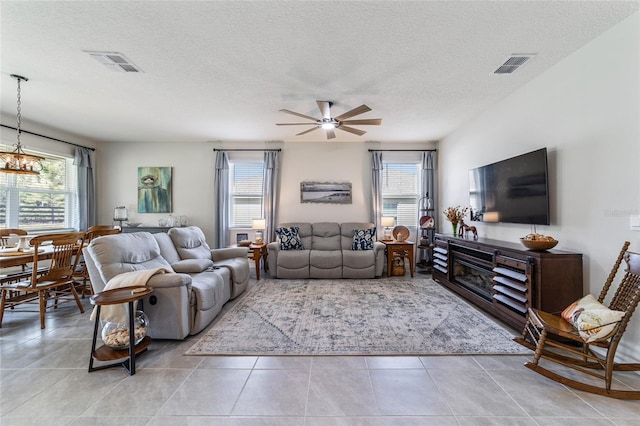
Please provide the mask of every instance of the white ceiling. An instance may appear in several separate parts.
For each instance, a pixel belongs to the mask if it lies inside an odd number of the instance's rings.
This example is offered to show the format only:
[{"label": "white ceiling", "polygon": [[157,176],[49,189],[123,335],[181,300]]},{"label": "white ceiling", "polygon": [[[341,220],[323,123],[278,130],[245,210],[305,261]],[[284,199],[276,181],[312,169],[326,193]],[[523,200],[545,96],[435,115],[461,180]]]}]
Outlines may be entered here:
[{"label": "white ceiling", "polygon": [[[382,118],[382,126],[353,126],[368,131],[363,137],[336,130],[336,141],[388,141],[407,142],[440,140],[457,127],[506,96],[639,9],[639,1],[387,1],[254,1],[1,1],[0,6],[1,113],[16,116],[16,83],[9,75],[20,74],[31,79],[22,85],[22,111],[24,123],[31,121],[99,141],[188,142],[217,141],[324,141],[321,129],[300,137],[294,135],[306,127],[278,127],[274,123],[305,121],[278,111],[284,108],[320,118],[315,99],[334,101],[333,116],[365,103],[374,110],[354,118]],[[83,51],[116,51],[128,57],[143,73],[117,73],[108,70]],[[515,53],[537,54],[533,60],[510,76],[491,74],[508,56]]]}]

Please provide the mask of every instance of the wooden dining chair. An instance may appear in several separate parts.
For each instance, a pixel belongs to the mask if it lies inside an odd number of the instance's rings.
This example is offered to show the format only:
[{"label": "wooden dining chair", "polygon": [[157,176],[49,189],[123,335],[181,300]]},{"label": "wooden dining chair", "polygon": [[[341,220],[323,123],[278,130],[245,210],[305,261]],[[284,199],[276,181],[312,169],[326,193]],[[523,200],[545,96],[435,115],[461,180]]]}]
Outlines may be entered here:
[{"label": "wooden dining chair", "polygon": [[[45,329],[45,312],[48,307],[49,301],[53,300],[53,307],[57,308],[60,304],[74,300],[82,313],[84,310],[76,291],[73,279],[73,267],[75,258],[81,250],[84,239],[84,232],[74,232],[70,233],[50,234],[37,236],[31,239],[30,243],[33,248],[33,268],[30,278],[16,283],[4,283],[0,285],[0,327],[1,327],[5,309],[24,304],[37,304],[39,308],[41,329]],[[46,263],[46,272],[39,273],[37,267]],[[48,259],[46,261],[40,260],[40,256],[46,250]]]},{"label": "wooden dining chair", "polygon": [[[526,367],[548,378],[578,390],[615,398],[636,400],[640,399],[640,390],[612,389],[614,371],[640,371],[640,363],[618,363],[615,357],[618,345],[640,300],[640,254],[627,251],[629,243],[626,241],[597,300],[591,294],[571,305],[561,313],[549,313],[531,308],[528,312],[528,318],[522,336],[513,340],[535,351],[533,361],[525,363]],[[569,375],[567,369],[549,369],[539,364],[540,358],[549,360],[582,373],[586,376]],[[626,262],[626,270],[613,295],[607,296],[622,261]],[[589,382],[587,375],[603,380],[602,385],[597,385]],[[610,300],[607,306],[604,306],[605,300]]]},{"label": "wooden dining chair", "polygon": [[[77,288],[81,292],[83,299],[85,295],[90,295],[94,294],[90,280],[88,271],[82,255],[81,253],[75,258],[74,271],[74,278]],[[95,238],[107,235],[114,235],[122,232],[121,228],[114,228],[113,226],[105,225],[96,225],[91,227],[85,232],[84,245],[87,245]]]},{"label": "wooden dining chair", "polygon": [[4,229],[0,229],[0,248],[7,248],[12,238],[16,236],[25,236],[28,234],[25,230],[9,228]]},{"label": "wooden dining chair", "polygon": [[123,232],[121,228],[110,225],[95,225],[90,227],[89,227],[86,233],[94,237],[115,234]]}]

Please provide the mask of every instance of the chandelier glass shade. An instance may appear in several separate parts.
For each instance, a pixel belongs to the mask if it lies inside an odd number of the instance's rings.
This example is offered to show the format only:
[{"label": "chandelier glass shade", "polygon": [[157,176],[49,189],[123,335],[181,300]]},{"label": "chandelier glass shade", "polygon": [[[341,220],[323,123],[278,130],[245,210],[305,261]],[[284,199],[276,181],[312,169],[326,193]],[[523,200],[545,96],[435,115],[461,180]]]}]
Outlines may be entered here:
[{"label": "chandelier glass shade", "polygon": [[16,133],[17,143],[13,146],[16,148],[12,151],[0,152],[0,172],[19,174],[38,175],[42,169],[42,161],[45,157],[25,153],[22,147],[20,139],[21,133],[21,89],[20,87],[21,81],[28,81],[28,79],[18,75],[12,74],[11,77],[17,80],[17,124]]}]

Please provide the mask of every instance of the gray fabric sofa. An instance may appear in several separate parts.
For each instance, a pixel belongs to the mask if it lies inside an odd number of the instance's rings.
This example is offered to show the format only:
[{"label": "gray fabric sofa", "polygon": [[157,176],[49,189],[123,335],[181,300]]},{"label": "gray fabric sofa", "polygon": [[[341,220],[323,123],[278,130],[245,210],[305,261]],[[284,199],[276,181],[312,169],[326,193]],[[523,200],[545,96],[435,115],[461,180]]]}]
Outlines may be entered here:
[{"label": "gray fabric sofa", "polygon": [[382,276],[385,263],[385,245],[378,241],[374,241],[372,250],[352,250],[354,230],[375,228],[374,224],[368,223],[351,222],[347,223],[322,222],[320,223],[284,223],[279,226],[287,228],[294,227],[299,228],[298,234],[303,246],[303,250],[283,250],[279,241],[269,243],[267,247],[269,271],[272,277],[293,279],[316,278],[373,278]]},{"label": "gray fabric sofa", "polygon": [[248,248],[236,248],[210,249],[201,230],[197,227],[171,228],[168,233],[153,234],[146,232],[119,234],[95,238],[83,252],[94,292],[102,292],[111,278],[122,273],[144,269],[165,268],[176,273],[155,274],[146,284],[154,288],[154,293],[143,301],[144,310],[149,320],[149,336],[159,339],[181,339],[201,331],[217,316],[226,302],[242,293],[247,287],[249,280]]}]

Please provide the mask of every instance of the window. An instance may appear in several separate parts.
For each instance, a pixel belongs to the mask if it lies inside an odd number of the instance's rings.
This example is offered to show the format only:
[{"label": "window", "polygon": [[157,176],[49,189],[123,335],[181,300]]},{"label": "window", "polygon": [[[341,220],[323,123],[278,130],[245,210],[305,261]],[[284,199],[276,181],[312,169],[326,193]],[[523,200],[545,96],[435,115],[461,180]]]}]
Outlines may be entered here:
[{"label": "window", "polygon": [[37,232],[70,229],[78,229],[79,218],[77,192],[77,170],[71,158],[57,157],[41,153],[33,153],[46,158],[42,161],[43,169],[39,175],[27,175],[0,173],[0,227],[9,228],[18,228],[33,232]]},{"label": "window", "polygon": [[262,217],[263,166],[263,162],[230,162],[230,191],[231,197],[230,210],[230,226],[233,228],[251,228],[253,219]]},{"label": "window", "polygon": [[419,197],[419,177],[420,165],[416,163],[383,163],[383,180],[382,184],[383,216],[393,216],[395,219],[395,224],[409,227],[413,227],[417,226],[418,203]]}]

